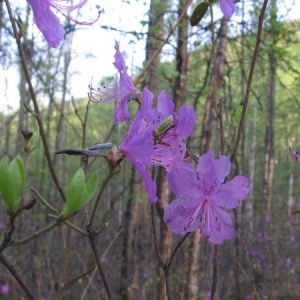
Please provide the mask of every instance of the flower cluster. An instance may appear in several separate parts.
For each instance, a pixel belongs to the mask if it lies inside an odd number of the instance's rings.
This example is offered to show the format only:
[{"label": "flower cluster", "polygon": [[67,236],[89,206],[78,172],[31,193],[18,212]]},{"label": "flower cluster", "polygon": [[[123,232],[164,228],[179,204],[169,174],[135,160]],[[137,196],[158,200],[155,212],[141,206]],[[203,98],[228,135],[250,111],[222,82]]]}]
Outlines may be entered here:
[{"label": "flower cluster", "polygon": [[219,159],[214,159],[213,151],[203,155],[198,160],[198,165],[195,171],[193,164],[188,163],[190,156],[185,142],[193,133],[197,116],[193,107],[189,105],[182,105],[177,114],[174,110],[175,106],[168,92],[164,90],[158,95],[156,108],[153,107],[154,94],[145,87],[142,92],[138,92],[127,73],[127,68],[117,43],[114,64],[119,73],[120,79],[117,87],[105,87],[104,91],[90,89],[90,99],[95,102],[109,102],[113,100],[119,101],[114,117],[114,123],[129,120],[128,102],[137,96],[140,107],[131,122],[127,135],[121,144],[119,153],[115,147],[110,152],[109,159],[112,165],[125,158],[130,160],[142,178],[149,202],[153,205],[157,200],[156,185],[150,172],[151,166],[161,166],[166,169],[168,183],[176,197],[165,210],[164,220],[174,233],[181,234],[194,231],[199,228],[202,237],[207,237],[212,244],[220,244],[233,237],[234,233],[231,216],[229,210],[237,207],[249,194],[249,178],[242,176],[236,176],[231,181],[225,182],[226,177],[230,174],[231,162],[227,156],[221,155]]},{"label": "flower cluster", "polygon": [[94,23],[99,19],[100,12],[97,19],[91,22],[80,22],[71,18],[68,14],[75,10],[79,9],[86,4],[88,0],[82,0],[76,4],[65,5],[61,3],[64,1],[56,0],[27,0],[31,7],[34,15],[34,21],[39,30],[41,31],[45,39],[50,47],[57,48],[62,40],[63,40],[65,31],[63,26],[60,22],[59,18],[55,15],[51,9],[52,8],[59,12],[67,18],[73,21],[78,24],[83,25],[90,25]]},{"label": "flower cluster", "polygon": [[216,244],[222,244],[224,240],[232,239],[234,232],[231,217],[228,210],[237,207],[241,201],[247,197],[250,191],[248,187],[250,183],[249,178],[242,176],[236,176],[231,181],[224,183],[225,179],[230,174],[231,165],[229,157],[222,155],[216,161],[213,156],[213,151],[200,156],[196,171],[191,164],[179,162],[173,170],[168,175],[168,181],[171,188],[178,198],[171,203],[166,209],[164,219],[173,232],[180,234],[194,231],[199,227],[202,236],[206,236],[211,243]]}]

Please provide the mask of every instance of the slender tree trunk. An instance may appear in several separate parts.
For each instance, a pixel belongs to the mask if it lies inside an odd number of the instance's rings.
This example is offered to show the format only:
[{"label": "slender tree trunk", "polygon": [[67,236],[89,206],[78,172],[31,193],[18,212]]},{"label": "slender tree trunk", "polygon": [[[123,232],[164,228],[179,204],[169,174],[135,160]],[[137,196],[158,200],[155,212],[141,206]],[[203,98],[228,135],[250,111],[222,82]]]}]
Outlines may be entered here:
[{"label": "slender tree trunk", "polygon": [[266,216],[272,216],[272,194],[273,180],[275,160],[274,153],[274,120],[275,104],[276,82],[276,54],[273,46],[275,45],[276,41],[276,31],[277,13],[276,0],[271,0],[271,33],[274,43],[268,53],[269,71],[269,75],[267,89],[266,121],[265,144],[265,156],[264,179],[263,197],[264,199]]},{"label": "slender tree trunk", "polygon": [[[202,123],[202,127],[201,142],[199,150],[200,154],[207,152],[209,149],[213,149],[215,135],[215,131],[217,123],[216,107],[217,103],[214,103],[214,96],[212,91],[208,96],[205,107],[205,112],[204,117]],[[222,80],[224,73],[225,61],[227,44],[228,40],[227,36],[228,28],[228,20],[223,17],[221,24],[218,36],[219,36],[219,42],[216,55],[217,73],[215,78],[216,82],[217,89],[220,90],[222,86]]]},{"label": "slender tree trunk", "polygon": [[[64,148],[65,146],[64,144],[65,140],[64,136],[65,132],[64,128],[65,108],[66,97],[68,90],[69,70],[71,61],[72,49],[72,43],[73,39],[74,31],[73,31],[66,35],[65,43],[64,62],[63,80],[62,85],[62,96],[60,110],[59,117],[56,129],[56,133],[55,148],[56,150]],[[61,170],[63,170],[63,174],[62,178],[64,178],[65,172],[64,173],[65,166],[63,156],[54,156],[54,164],[59,162]]]},{"label": "slender tree trunk", "polygon": [[[159,199],[156,205],[157,210],[159,217],[159,230],[160,234],[159,239],[159,249],[161,257],[165,262],[170,256],[171,247],[172,241],[172,234],[170,230],[163,220],[164,213],[164,209],[167,205],[168,201],[167,192],[167,187],[166,172],[164,168],[158,167],[157,175],[156,179],[157,189],[157,194]],[[162,268],[158,265],[157,273],[158,277],[157,288],[157,300],[163,299],[167,299],[166,292],[166,288],[164,272]]]},{"label": "slender tree trunk", "polygon": [[[149,60],[158,49],[164,38],[164,17],[168,1],[166,0],[151,0],[149,15],[149,26],[146,47],[146,60]],[[162,257],[165,258],[168,254],[171,246],[169,229],[163,221],[162,212],[167,203],[166,188],[166,180],[163,168],[157,168],[157,177],[156,181],[158,193],[158,201],[156,205],[160,218],[159,226],[160,232],[159,247]],[[159,53],[156,57],[149,68],[142,86],[146,86],[154,93],[155,97],[154,106],[159,92],[159,80],[157,71],[161,63],[161,56]],[[166,290],[164,274],[160,266],[157,266],[157,299],[162,300],[166,299]]]},{"label": "slender tree trunk", "polygon": [[[207,152],[213,149],[214,141],[215,130],[217,123],[215,109],[215,105],[213,97],[213,93],[211,93],[208,98],[206,103],[205,110],[205,115],[203,119],[202,126],[202,134],[199,149],[199,153],[202,154]],[[188,277],[187,279],[189,283],[187,288],[187,299],[197,299],[199,292],[198,288],[199,284],[199,252],[200,248],[199,241],[199,233],[194,233],[192,236],[192,240],[190,248],[188,260],[189,261],[188,266]],[[219,32],[219,42],[216,55],[217,72],[216,77],[217,84],[217,88],[219,91],[222,87],[222,79],[224,72],[226,52],[227,43],[228,21],[223,17],[221,24]]]},{"label": "slender tree trunk", "polygon": [[198,230],[192,234],[192,241],[191,239],[188,255],[188,264],[187,281],[188,283],[186,287],[186,299],[194,300],[198,299],[199,293],[199,263],[200,241],[200,231]]},{"label": "slender tree trunk", "polygon": [[[26,129],[28,129],[26,125],[27,125],[28,121],[26,119],[28,116],[28,112],[24,109],[24,104],[25,102],[28,106],[30,101],[30,96],[27,87],[27,83],[20,61],[19,65],[20,79],[19,85],[20,103],[19,109],[18,126],[18,132],[16,142],[16,153],[20,153],[20,152],[23,148],[23,138],[21,132],[21,130]],[[27,39],[27,35],[26,32],[23,36],[23,43],[22,43],[26,57],[27,61],[31,61],[33,52],[29,49],[32,45],[30,41]],[[29,6],[27,5],[25,22],[24,23],[24,28],[27,28],[29,20],[30,12]]]},{"label": "slender tree trunk", "polygon": [[[188,51],[187,47],[188,31],[188,22],[187,13],[183,17],[178,29],[177,45],[176,52],[176,71],[177,75],[175,79],[174,89],[174,93],[175,111],[178,112],[179,107],[182,105],[186,94],[187,79],[188,65]],[[186,5],[188,1],[186,0],[180,0],[179,2],[178,15],[177,13],[178,18],[181,16],[183,9]]]},{"label": "slender tree trunk", "polygon": [[[159,48],[160,45],[164,38],[164,17],[168,1],[169,0],[151,0],[149,14],[149,26],[146,44],[146,61],[148,61]],[[153,61],[147,72],[146,76],[143,83],[143,86],[147,86],[154,94],[158,93],[159,80],[157,72],[161,62],[161,56],[159,53]]]},{"label": "slender tree trunk", "polygon": [[252,139],[250,151],[249,170],[249,174],[251,182],[250,190],[250,194],[247,200],[246,205],[246,216],[249,227],[251,233],[253,232],[254,216],[253,206],[254,198],[254,179],[255,173],[256,159],[256,155],[257,141],[256,137],[257,133],[257,108],[258,104],[257,101],[254,101],[253,115],[252,134]]},{"label": "slender tree trunk", "polygon": [[133,273],[136,273],[137,266],[135,264],[136,259],[135,258],[136,254],[133,250],[133,246],[135,238],[134,235],[134,225],[136,221],[134,205],[134,196],[136,193],[137,180],[136,172],[134,167],[132,167],[128,201],[127,202],[124,217],[124,230],[122,252],[122,257],[120,281],[120,285],[119,292],[121,299],[132,299],[132,292],[130,287],[133,285]]},{"label": "slender tree trunk", "polygon": [[289,174],[288,187],[288,212],[287,210],[288,215],[291,215],[292,211],[292,208],[294,203],[293,192],[294,178],[293,167],[291,166]]}]

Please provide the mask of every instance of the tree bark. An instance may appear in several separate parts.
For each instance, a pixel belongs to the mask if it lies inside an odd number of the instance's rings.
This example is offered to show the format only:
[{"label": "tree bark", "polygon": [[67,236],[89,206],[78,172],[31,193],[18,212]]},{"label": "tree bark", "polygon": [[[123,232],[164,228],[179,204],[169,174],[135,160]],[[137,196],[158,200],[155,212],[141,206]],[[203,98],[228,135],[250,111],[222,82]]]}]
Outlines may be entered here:
[{"label": "tree bark", "polygon": [[[209,150],[213,150],[214,142],[215,130],[217,122],[215,110],[215,101],[213,93],[210,93],[207,99],[205,109],[205,113],[202,124],[202,133],[199,148],[199,153],[200,155],[209,151]],[[187,295],[188,299],[197,299],[199,292],[199,253],[200,247],[199,240],[200,238],[199,233],[193,233],[192,238],[189,254],[188,261],[188,277],[187,279],[189,283],[187,289]],[[216,68],[217,72],[216,77],[216,85],[218,91],[222,88],[222,79],[224,72],[226,52],[227,43],[228,21],[223,17],[219,31],[219,35],[220,39],[216,53]]]},{"label": "tree bark", "polygon": [[275,104],[276,82],[276,54],[274,49],[276,37],[277,8],[276,5],[277,5],[276,0],[271,0],[271,32],[273,43],[268,53],[269,73],[267,88],[266,120],[265,143],[265,157],[264,178],[263,197],[265,205],[265,215],[271,217],[272,213],[272,194],[273,180],[275,160],[274,154],[274,120]]},{"label": "tree bark", "polygon": [[[187,47],[188,33],[188,19],[186,13],[182,18],[182,20],[178,28],[178,32],[176,54],[176,73],[177,75],[175,79],[174,89],[174,93],[175,111],[178,112],[179,108],[183,103],[185,98],[187,86],[188,59],[188,51]],[[178,18],[180,17],[184,8],[188,2],[187,0],[180,0],[177,14]]]},{"label": "tree bark", "polygon": [[[205,113],[203,118],[202,125],[201,143],[199,149],[199,154],[206,153],[209,149],[213,149],[215,133],[217,122],[216,107],[217,103],[214,103],[215,101],[213,92],[211,92],[208,97],[206,102],[205,109]],[[222,87],[222,79],[224,74],[225,60],[227,44],[228,40],[227,36],[228,28],[228,20],[223,17],[219,31],[219,42],[216,55],[216,67],[217,73],[215,76],[217,90],[220,90]]]}]

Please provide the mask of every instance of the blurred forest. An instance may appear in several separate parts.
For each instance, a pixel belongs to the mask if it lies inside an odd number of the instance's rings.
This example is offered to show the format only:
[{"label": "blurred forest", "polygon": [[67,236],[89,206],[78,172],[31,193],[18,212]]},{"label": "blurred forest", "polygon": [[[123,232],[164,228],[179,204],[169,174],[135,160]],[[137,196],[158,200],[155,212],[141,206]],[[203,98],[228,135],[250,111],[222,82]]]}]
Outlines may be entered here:
[{"label": "blurred forest", "polygon": [[[233,165],[231,176],[241,174],[251,178],[251,194],[233,214],[235,227],[235,238],[219,246],[219,276],[215,299],[300,299],[300,218],[297,212],[300,208],[300,167],[289,154],[288,147],[300,151],[299,100],[300,74],[300,20],[286,20],[279,8],[286,2],[282,0],[269,0],[265,14],[260,44],[241,141]],[[238,9],[231,21],[217,15],[212,24],[209,12],[196,27],[190,27],[190,16],[197,3],[193,1],[150,0],[148,32],[143,38],[135,32],[127,33],[131,41],[145,41],[145,67],[153,55],[158,51],[138,85],[139,90],[146,86],[157,96],[162,89],[167,89],[173,99],[177,109],[183,104],[194,105],[199,118],[193,136],[187,141],[190,151],[197,156],[212,150],[218,155],[221,151],[230,157],[240,121],[235,117],[245,98],[250,67],[255,47],[259,17],[263,1],[245,0],[235,1]],[[28,33],[33,21],[31,11],[27,8],[13,7],[16,18],[21,22],[23,48],[39,107],[38,117],[22,67],[4,1],[0,3],[0,63],[3,70],[13,67],[19,72],[18,92],[21,98],[19,108],[8,112],[0,112],[0,159],[7,155],[11,161],[18,154],[26,158],[26,187],[21,202],[25,204],[38,197],[31,190],[31,186],[56,209],[61,210],[64,203],[49,167],[50,163],[64,191],[82,162],[81,156],[54,155],[55,151],[67,148],[86,148],[96,143],[110,142],[119,147],[125,136],[128,124],[118,124],[109,137],[115,104],[97,104],[72,96],[70,65],[74,58],[72,40],[79,26],[65,20],[66,39],[58,49],[48,49],[37,37],[40,33]],[[150,207],[139,176],[129,161],[122,161],[122,171],[113,177],[106,188],[97,211],[94,223],[100,230],[97,244],[101,257],[101,262],[111,289],[113,299],[166,299],[164,276],[156,257],[150,218]],[[32,208],[23,212],[16,218],[13,240],[22,242],[7,248],[2,252],[23,277],[38,299],[106,299],[107,294],[87,237],[62,224],[43,234],[37,234],[41,229],[53,222],[51,211],[38,200]],[[173,260],[169,276],[172,299],[209,299],[212,281],[214,247],[204,239],[199,244],[199,232],[194,232],[184,241]],[[155,218],[159,247],[162,258],[166,261],[182,237],[172,233],[162,221],[164,208],[174,197],[166,184],[164,171],[159,169],[157,173],[159,200],[155,207]],[[0,297],[8,299],[25,299],[25,293],[4,266],[0,263],[0,286],[9,285],[8,293],[0,291]],[[95,171],[99,177],[99,187],[110,171],[105,158],[88,159],[93,162],[87,170],[87,178]],[[222,110],[225,148],[221,149],[219,120],[213,105],[213,73],[215,69],[218,105]],[[69,221],[84,230],[96,196],[93,200]],[[0,223],[1,241],[5,237],[8,221],[5,205],[0,197]],[[108,74],[106,78],[95,79],[100,83],[115,84],[117,74]],[[134,81],[141,74],[142,66],[135,66]],[[215,65],[212,52],[212,29],[215,37]],[[27,242],[22,240],[35,233],[37,237]],[[27,132],[33,133],[29,143],[24,138]],[[185,12],[184,8],[191,2],[191,7]],[[136,110],[137,106],[131,104],[129,109]],[[126,45],[120,44],[120,50],[126,49]],[[49,158],[44,152],[48,146]],[[214,4],[215,13],[220,9]],[[173,27],[180,18],[178,27]]]}]

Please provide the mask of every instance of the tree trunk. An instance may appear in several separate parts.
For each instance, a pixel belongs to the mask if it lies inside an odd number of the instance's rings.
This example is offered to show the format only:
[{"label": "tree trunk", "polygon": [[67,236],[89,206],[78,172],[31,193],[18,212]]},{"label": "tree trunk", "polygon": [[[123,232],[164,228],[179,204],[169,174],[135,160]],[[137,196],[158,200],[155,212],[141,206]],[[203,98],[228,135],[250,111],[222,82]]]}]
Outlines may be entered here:
[{"label": "tree trunk", "polygon": [[[181,23],[179,24],[178,31],[177,43],[176,54],[176,73],[177,75],[175,79],[174,89],[174,93],[175,111],[178,112],[179,107],[182,105],[185,98],[187,82],[188,62],[188,52],[187,48],[188,30],[188,21],[187,14],[185,14],[182,19]],[[188,2],[187,0],[180,0],[179,3],[178,14],[178,18],[180,17],[184,8]]]},{"label": "tree trunk", "polygon": [[[23,150],[24,140],[22,136],[21,130],[25,129],[29,129],[27,128],[28,122],[27,118],[28,116],[28,112],[24,109],[24,104],[25,102],[28,106],[30,102],[30,96],[29,92],[27,88],[27,82],[22,68],[21,61],[19,63],[19,68],[20,78],[19,87],[20,101],[18,121],[18,130],[16,142],[16,153],[21,153],[19,152]],[[26,31],[23,36],[23,42],[22,44],[27,61],[27,62],[31,62],[32,57],[28,57],[28,53],[32,54],[34,52],[32,51],[27,51],[29,46],[30,47],[32,46],[31,42],[27,39],[27,36]],[[27,28],[29,20],[30,12],[29,6],[27,5],[25,22],[24,23],[24,28]],[[30,66],[30,64],[27,65]]]},{"label": "tree trunk", "polygon": [[[59,117],[56,129],[56,133],[55,148],[56,150],[63,149],[65,146],[64,136],[65,132],[64,128],[65,108],[66,97],[68,89],[69,69],[71,61],[72,49],[72,45],[74,30],[66,35],[65,43],[64,60],[63,82],[62,83],[62,96]],[[65,159],[60,155],[56,155],[54,158],[54,164],[59,164],[62,171],[62,183],[64,183],[66,174],[65,169]]]},{"label": "tree trunk", "polygon": [[[216,107],[216,103],[213,103],[218,100],[214,98],[214,93],[212,92],[208,96],[205,107],[205,112],[204,117],[202,123],[202,127],[201,142],[199,150],[199,154],[206,153],[208,150],[213,149],[215,133],[217,122]],[[217,74],[215,74],[216,87],[219,91],[222,86],[222,79],[224,74],[225,60],[226,51],[228,39],[227,37],[228,27],[228,20],[223,17],[220,28],[218,36],[220,38],[216,55],[216,65]]]},{"label": "tree trunk", "polygon": [[[164,17],[168,1],[166,0],[151,0],[149,15],[149,26],[146,47],[146,59],[148,62],[157,51],[164,38]],[[170,243],[171,235],[169,230],[163,221],[162,212],[167,203],[166,196],[166,180],[163,168],[157,168],[157,177],[156,181],[158,193],[158,201],[156,205],[160,218],[159,226],[160,230],[159,248],[163,258],[167,257],[170,250],[171,242]],[[159,90],[159,79],[157,71],[161,63],[161,55],[158,54],[148,69],[143,85],[150,89],[155,96],[154,106],[156,103]],[[157,268],[157,299],[162,300],[166,299],[166,290],[164,272],[159,265]]]},{"label": "tree trunk", "polygon": [[[217,119],[216,118],[214,96],[211,92],[206,102],[205,111],[205,115],[203,119],[202,126],[202,134],[200,142],[199,151],[200,155],[209,151],[209,150],[213,150],[214,142],[215,142],[214,138]],[[199,292],[199,252],[200,248],[199,241],[199,233],[193,233],[192,237],[191,248],[189,252],[188,277],[187,279],[189,283],[188,286],[187,295],[188,299],[197,299]],[[227,43],[228,21],[223,17],[219,31],[219,36],[220,38],[216,55],[216,68],[217,72],[216,77],[216,86],[219,91],[222,87],[221,83],[224,72],[226,49]]]},{"label": "tree trunk", "polygon": [[136,193],[137,178],[135,169],[136,168],[132,167],[132,171],[129,190],[129,195],[128,200],[126,206],[124,217],[124,230],[122,252],[122,259],[121,266],[120,285],[119,292],[121,299],[132,299],[132,293],[130,288],[133,284],[133,275],[136,271],[137,267],[135,263],[136,259],[135,258],[136,254],[133,250],[134,238],[134,224],[136,220],[134,206],[134,196]]},{"label": "tree trunk", "polygon": [[276,27],[277,13],[276,0],[271,0],[271,33],[274,43],[268,53],[269,71],[269,75],[267,87],[267,94],[266,117],[265,147],[265,157],[264,178],[263,197],[265,205],[265,215],[271,217],[272,213],[272,194],[273,180],[275,160],[274,153],[274,119],[275,103],[276,81],[276,54],[274,48],[276,36]]},{"label": "tree trunk", "polygon": [[[164,17],[166,9],[168,2],[167,0],[151,0],[149,14],[149,26],[146,44],[146,61],[149,61],[154,54],[158,49],[164,38]],[[157,71],[160,66],[161,56],[162,55],[158,54],[150,66],[144,79],[143,86],[147,86],[147,88],[157,95],[158,92],[159,82]]]}]

